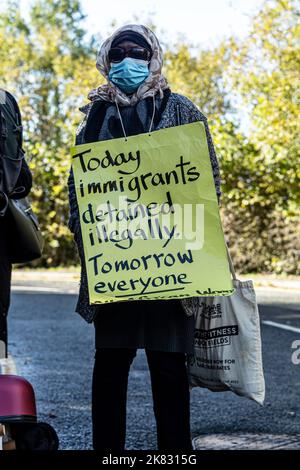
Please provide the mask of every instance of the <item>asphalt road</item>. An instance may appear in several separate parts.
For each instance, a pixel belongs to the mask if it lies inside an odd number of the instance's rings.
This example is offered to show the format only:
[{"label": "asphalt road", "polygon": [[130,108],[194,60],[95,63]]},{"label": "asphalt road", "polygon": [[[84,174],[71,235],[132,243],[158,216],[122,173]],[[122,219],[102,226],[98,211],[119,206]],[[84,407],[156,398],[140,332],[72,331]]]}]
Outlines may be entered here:
[{"label": "asphalt road", "polygon": [[[54,286],[45,281],[42,285],[14,286],[9,318],[9,349],[17,367],[17,371],[31,382],[36,392],[39,419],[51,423],[58,432],[61,449],[91,449],[91,383],[94,349],[93,326],[86,324],[74,311],[76,299],[72,285]],[[300,332],[286,330],[262,323],[263,357],[266,385],[266,399],[263,408],[247,399],[238,397],[229,392],[215,393],[199,388],[191,390],[191,424],[193,437],[197,437],[197,448],[251,448],[251,442],[253,448],[300,448],[300,365],[292,364],[292,342],[300,339]],[[152,404],[150,381],[144,350],[138,350],[129,376],[126,449],[156,449],[156,432]],[[261,320],[283,324],[300,328],[300,294],[295,290],[266,289],[259,290]]]}]

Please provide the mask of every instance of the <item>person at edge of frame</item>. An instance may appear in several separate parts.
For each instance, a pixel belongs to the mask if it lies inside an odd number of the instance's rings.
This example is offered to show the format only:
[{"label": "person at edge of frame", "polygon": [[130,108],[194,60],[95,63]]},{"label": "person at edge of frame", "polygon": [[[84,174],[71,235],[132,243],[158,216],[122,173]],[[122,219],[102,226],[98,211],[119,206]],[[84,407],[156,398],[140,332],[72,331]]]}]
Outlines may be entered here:
[{"label": "person at edge of frame", "polygon": [[[7,358],[7,319],[10,303],[11,280],[12,266],[9,255],[10,226],[9,221],[9,214],[7,209],[2,217],[0,215],[0,358]],[[18,191],[7,196],[15,199],[19,199],[27,196],[31,190],[32,184],[32,176],[25,158],[23,158],[19,175],[15,185]],[[6,91],[0,89],[1,96],[5,100],[9,99],[11,103],[14,103],[14,107],[17,111],[15,112],[20,116],[19,109],[14,97]],[[0,191],[0,212],[7,203],[6,197]],[[2,136],[0,136],[0,159],[2,156]],[[0,187],[1,185],[2,172],[0,172]],[[7,136],[4,138],[15,138],[15,136]]]}]

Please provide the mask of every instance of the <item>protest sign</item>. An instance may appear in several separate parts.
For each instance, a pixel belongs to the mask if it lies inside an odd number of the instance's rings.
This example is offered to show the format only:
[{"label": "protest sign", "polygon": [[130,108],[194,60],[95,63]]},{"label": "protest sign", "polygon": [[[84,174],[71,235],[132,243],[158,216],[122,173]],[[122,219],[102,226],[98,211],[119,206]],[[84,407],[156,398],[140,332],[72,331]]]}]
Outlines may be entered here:
[{"label": "protest sign", "polygon": [[188,124],[129,137],[84,144],[71,148],[72,161],[88,280],[90,304],[147,299],[169,299],[211,295],[231,295],[233,289],[219,213],[204,124],[200,122]]}]

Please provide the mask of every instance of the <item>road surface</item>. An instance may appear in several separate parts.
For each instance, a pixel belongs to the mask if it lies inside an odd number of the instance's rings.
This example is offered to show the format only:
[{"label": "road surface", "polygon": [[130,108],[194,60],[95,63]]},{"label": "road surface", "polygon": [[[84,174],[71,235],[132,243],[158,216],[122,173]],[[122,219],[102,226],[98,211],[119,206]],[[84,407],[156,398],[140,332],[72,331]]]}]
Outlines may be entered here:
[{"label": "road surface", "polygon": [[[14,280],[9,321],[9,350],[18,372],[31,382],[36,392],[39,419],[51,423],[58,432],[61,449],[91,449],[91,383],[94,349],[93,325],[89,325],[74,312],[77,295],[77,282],[66,276],[65,283],[54,279]],[[197,449],[264,448],[285,449],[300,448],[300,365],[292,362],[293,342],[300,339],[300,292],[295,289],[262,287],[257,290],[262,325],[263,359],[266,384],[266,399],[263,407],[247,399],[236,396],[232,392],[213,393],[205,389],[196,388],[191,391],[191,427]],[[126,449],[156,449],[156,431],[152,405],[150,379],[144,350],[139,350],[134,360],[129,377]]]}]

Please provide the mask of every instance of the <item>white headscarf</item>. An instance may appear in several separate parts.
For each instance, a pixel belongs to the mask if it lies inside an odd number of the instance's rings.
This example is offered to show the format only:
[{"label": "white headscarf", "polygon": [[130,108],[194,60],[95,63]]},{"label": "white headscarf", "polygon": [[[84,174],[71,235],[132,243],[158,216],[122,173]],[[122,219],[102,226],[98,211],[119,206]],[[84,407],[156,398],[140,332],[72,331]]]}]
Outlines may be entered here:
[{"label": "white headscarf", "polygon": [[[156,36],[147,26],[133,24],[131,25],[126,25],[116,30],[112,36],[105,40],[101,47],[97,57],[96,67],[106,79],[107,83],[93,90],[88,94],[88,98],[92,101],[99,99],[107,101],[115,102],[123,106],[134,105],[140,100],[150,96],[154,96],[159,91],[161,99],[163,96],[163,90],[169,88],[167,81],[161,72],[163,63],[163,56],[162,49]],[[149,75],[139,87],[133,95],[129,96],[109,81],[108,75],[110,68],[110,63],[108,59],[108,52],[111,46],[112,41],[122,32],[128,30],[135,31],[143,36],[150,45],[152,50],[152,54],[149,66]]]}]

